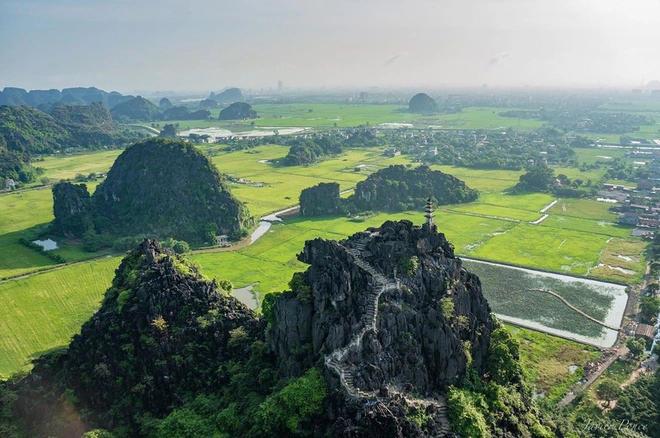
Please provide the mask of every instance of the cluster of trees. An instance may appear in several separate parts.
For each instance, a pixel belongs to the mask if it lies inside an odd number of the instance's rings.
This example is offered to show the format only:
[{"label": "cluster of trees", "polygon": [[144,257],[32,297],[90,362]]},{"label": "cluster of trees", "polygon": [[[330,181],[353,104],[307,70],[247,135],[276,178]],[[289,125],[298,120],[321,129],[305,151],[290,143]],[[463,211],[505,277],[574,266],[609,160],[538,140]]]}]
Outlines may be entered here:
[{"label": "cluster of trees", "polygon": [[49,259],[56,263],[66,263],[66,259],[59,254],[56,254],[50,251],[45,251],[43,247],[35,243],[24,238],[19,238],[18,243],[34,251],[43,255]]},{"label": "cluster of trees", "polygon": [[543,163],[537,163],[529,168],[527,172],[519,177],[519,181],[514,188],[514,192],[524,193],[527,192],[549,192],[559,197],[570,198],[578,198],[592,195],[596,190],[589,179],[586,183],[580,179],[572,180],[563,174],[555,175],[553,169]]},{"label": "cluster of trees", "polygon": [[340,188],[339,183],[319,183],[318,185],[302,190],[299,200],[300,208],[300,214],[303,216],[320,216],[336,214],[341,210]]},{"label": "cluster of trees", "polygon": [[570,427],[539,410],[534,399],[534,389],[526,380],[519,359],[519,346],[504,327],[499,327],[492,333],[489,348],[488,372],[481,378],[474,369],[470,369],[461,385],[457,387],[451,387],[448,394],[448,412],[453,431],[461,437],[482,438],[494,436],[529,436],[540,437],[569,436]]},{"label": "cluster of trees", "polygon": [[646,179],[649,175],[649,169],[645,166],[635,167],[630,161],[623,158],[618,157],[613,159],[609,162],[609,167],[606,172],[606,179],[614,179],[630,181],[634,181],[638,179]]},{"label": "cluster of trees", "polygon": [[635,382],[623,388],[615,381],[606,379],[597,386],[596,393],[601,400],[611,401],[616,400],[616,404],[611,410],[604,410],[598,407],[593,399],[587,395],[583,395],[579,398],[580,403],[571,415],[574,420],[573,428],[581,432],[580,436],[591,438],[617,438],[660,437],[660,419],[657,414],[660,410],[660,373],[656,372],[652,374],[641,374]]},{"label": "cluster of trees", "polygon": [[654,123],[652,119],[643,115],[588,110],[578,107],[564,107],[555,109],[525,110],[512,110],[500,112],[500,116],[525,119],[536,119],[546,121],[556,128],[569,132],[620,134],[639,131],[641,125],[650,125]]},{"label": "cluster of trees", "polygon": [[387,144],[387,136],[379,137],[374,130],[367,129],[357,129],[353,130],[330,133],[319,134],[312,136],[298,136],[283,140],[282,143],[290,147],[288,154],[283,160],[284,164],[289,166],[302,165],[310,165],[320,161],[330,156],[337,155],[343,152],[346,148],[355,147],[372,147]]},{"label": "cluster of trees", "polygon": [[471,202],[477,199],[479,192],[470,188],[462,181],[457,178],[439,171],[433,171],[427,166],[419,166],[415,168],[408,168],[402,165],[394,165],[378,171],[370,175],[366,180],[359,182],[356,186],[355,193],[346,200],[350,206],[354,206],[359,211],[370,210],[393,211],[401,211],[422,208],[430,197],[435,199],[436,205],[440,205]]},{"label": "cluster of trees", "polygon": [[505,131],[489,131],[483,130],[467,131],[442,131],[418,134],[391,143],[405,152],[418,155],[423,162],[458,166],[466,168],[520,170],[527,167],[529,160],[557,165],[573,166],[577,164],[575,152],[560,132],[554,129],[545,128],[534,132],[517,132],[510,128]]},{"label": "cluster of trees", "polygon": [[299,201],[302,215],[311,216],[352,213],[375,210],[390,211],[421,210],[431,196],[435,201],[435,205],[440,205],[470,202],[475,200],[478,196],[478,192],[470,188],[462,181],[452,176],[439,171],[432,171],[428,166],[420,166],[416,168],[407,168],[401,165],[394,165],[371,174],[365,181],[358,183],[354,194],[344,200],[340,198],[339,185],[335,183],[322,183],[302,191]]},{"label": "cluster of trees", "polygon": [[340,154],[343,150],[338,137],[329,135],[324,135],[313,138],[298,137],[291,141],[291,146],[287,155],[284,160],[284,164],[289,166],[304,165],[310,165],[315,163],[328,156]]}]

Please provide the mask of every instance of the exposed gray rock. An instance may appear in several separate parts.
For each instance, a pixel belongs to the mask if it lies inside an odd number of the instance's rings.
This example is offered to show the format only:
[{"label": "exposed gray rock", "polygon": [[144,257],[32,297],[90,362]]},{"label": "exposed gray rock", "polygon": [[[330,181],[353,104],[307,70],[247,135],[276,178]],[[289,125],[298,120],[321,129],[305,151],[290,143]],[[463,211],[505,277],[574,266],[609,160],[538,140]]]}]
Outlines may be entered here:
[{"label": "exposed gray rock", "polygon": [[[346,240],[338,242],[317,239],[307,242],[298,259],[311,265],[303,275],[304,285],[280,298],[274,308],[270,342],[280,361],[280,371],[294,376],[301,372],[299,350],[306,343],[313,358],[324,357],[330,387],[345,396],[343,401],[332,405],[337,409],[346,409],[342,404],[376,399],[377,394],[388,396],[414,394],[430,396],[428,404],[439,412],[436,419],[446,425],[438,436],[448,435],[442,395],[448,386],[461,383],[470,364],[483,375],[491,332],[495,327],[490,308],[482,293],[479,278],[462,268],[462,261],[455,256],[452,247],[434,225],[415,226],[409,221],[387,221],[379,228],[355,234]],[[396,403],[375,417],[388,436],[416,436],[413,430],[403,432],[410,424],[395,414],[398,422],[388,423]],[[339,421],[362,427],[370,423],[367,417],[349,409],[346,415],[336,412]]]}]

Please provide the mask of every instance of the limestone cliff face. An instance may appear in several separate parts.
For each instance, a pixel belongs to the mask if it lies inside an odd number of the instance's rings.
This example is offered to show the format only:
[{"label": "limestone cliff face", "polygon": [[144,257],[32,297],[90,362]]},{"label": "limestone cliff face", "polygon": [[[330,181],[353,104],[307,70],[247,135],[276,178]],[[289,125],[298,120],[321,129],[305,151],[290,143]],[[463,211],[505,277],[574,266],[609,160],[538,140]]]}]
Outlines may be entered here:
[{"label": "limestone cliff face", "polygon": [[442,395],[448,386],[460,383],[471,364],[480,374],[484,374],[490,336],[495,327],[490,308],[482,293],[479,278],[462,268],[462,261],[455,256],[452,247],[434,225],[417,227],[408,221],[387,221],[379,228],[355,234],[346,240],[337,242],[318,239],[307,242],[298,259],[310,264],[297,291],[283,295],[275,304],[270,335],[271,345],[280,359],[280,371],[292,374],[299,373],[305,358],[300,351],[312,353],[313,358],[324,357],[329,386],[355,400],[398,396],[406,398],[411,394],[430,396],[436,409],[443,411]]},{"label": "limestone cliff face", "polygon": [[91,227],[93,222],[92,215],[92,210],[90,198],[86,185],[82,184],[73,184],[69,182],[61,182],[54,185],[52,189],[53,195],[54,214],[55,218],[51,225],[50,231],[57,235],[81,237]]},{"label": "limestone cliff face", "polygon": [[311,298],[306,300],[289,293],[276,303],[271,337],[272,347],[285,362],[301,344],[311,343],[313,355],[327,355],[347,345],[361,329],[368,325],[375,295],[382,287],[378,278],[359,265],[370,266],[391,285],[379,298],[374,329],[364,335],[361,348],[351,352],[349,361],[356,372],[356,383],[360,388],[375,389],[394,381],[413,385],[418,391],[439,390],[460,380],[470,359],[478,371],[483,369],[490,334],[494,328],[489,306],[481,291],[480,279],[462,268],[462,261],[454,256],[453,249],[442,234],[430,227],[414,227],[410,221],[387,222],[380,228],[356,234],[347,240],[336,242],[319,239],[307,242],[299,259],[311,265],[304,275],[305,284],[311,288]]}]

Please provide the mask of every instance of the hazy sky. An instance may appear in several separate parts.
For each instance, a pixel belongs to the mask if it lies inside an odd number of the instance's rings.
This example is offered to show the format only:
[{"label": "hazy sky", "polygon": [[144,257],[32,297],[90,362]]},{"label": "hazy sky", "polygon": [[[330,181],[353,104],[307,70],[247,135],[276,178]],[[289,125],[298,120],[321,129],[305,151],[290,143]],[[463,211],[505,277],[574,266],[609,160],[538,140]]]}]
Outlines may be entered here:
[{"label": "hazy sky", "polygon": [[9,86],[37,89],[91,86],[128,93],[137,90],[220,90],[229,85],[245,88],[276,88],[278,79],[287,87],[384,86],[440,86],[444,85],[537,86],[610,86],[633,87],[660,77],[660,0],[195,0],[0,0],[0,89]]}]

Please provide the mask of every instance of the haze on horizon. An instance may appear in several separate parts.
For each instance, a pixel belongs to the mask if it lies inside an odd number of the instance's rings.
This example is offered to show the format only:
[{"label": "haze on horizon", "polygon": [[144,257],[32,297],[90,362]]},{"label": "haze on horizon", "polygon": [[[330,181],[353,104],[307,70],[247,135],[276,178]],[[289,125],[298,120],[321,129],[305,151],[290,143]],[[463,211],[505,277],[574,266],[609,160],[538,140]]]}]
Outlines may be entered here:
[{"label": "haze on horizon", "polygon": [[90,86],[127,93],[137,90],[219,90],[229,86],[258,89],[276,88],[278,79],[291,88],[450,86],[478,86],[607,87],[638,87],[643,83],[660,78],[660,58],[656,49],[660,41],[660,3],[656,0],[345,0],[322,1],[296,0],[246,0],[233,2],[209,0],[0,0],[0,89],[9,86],[38,89]]}]

